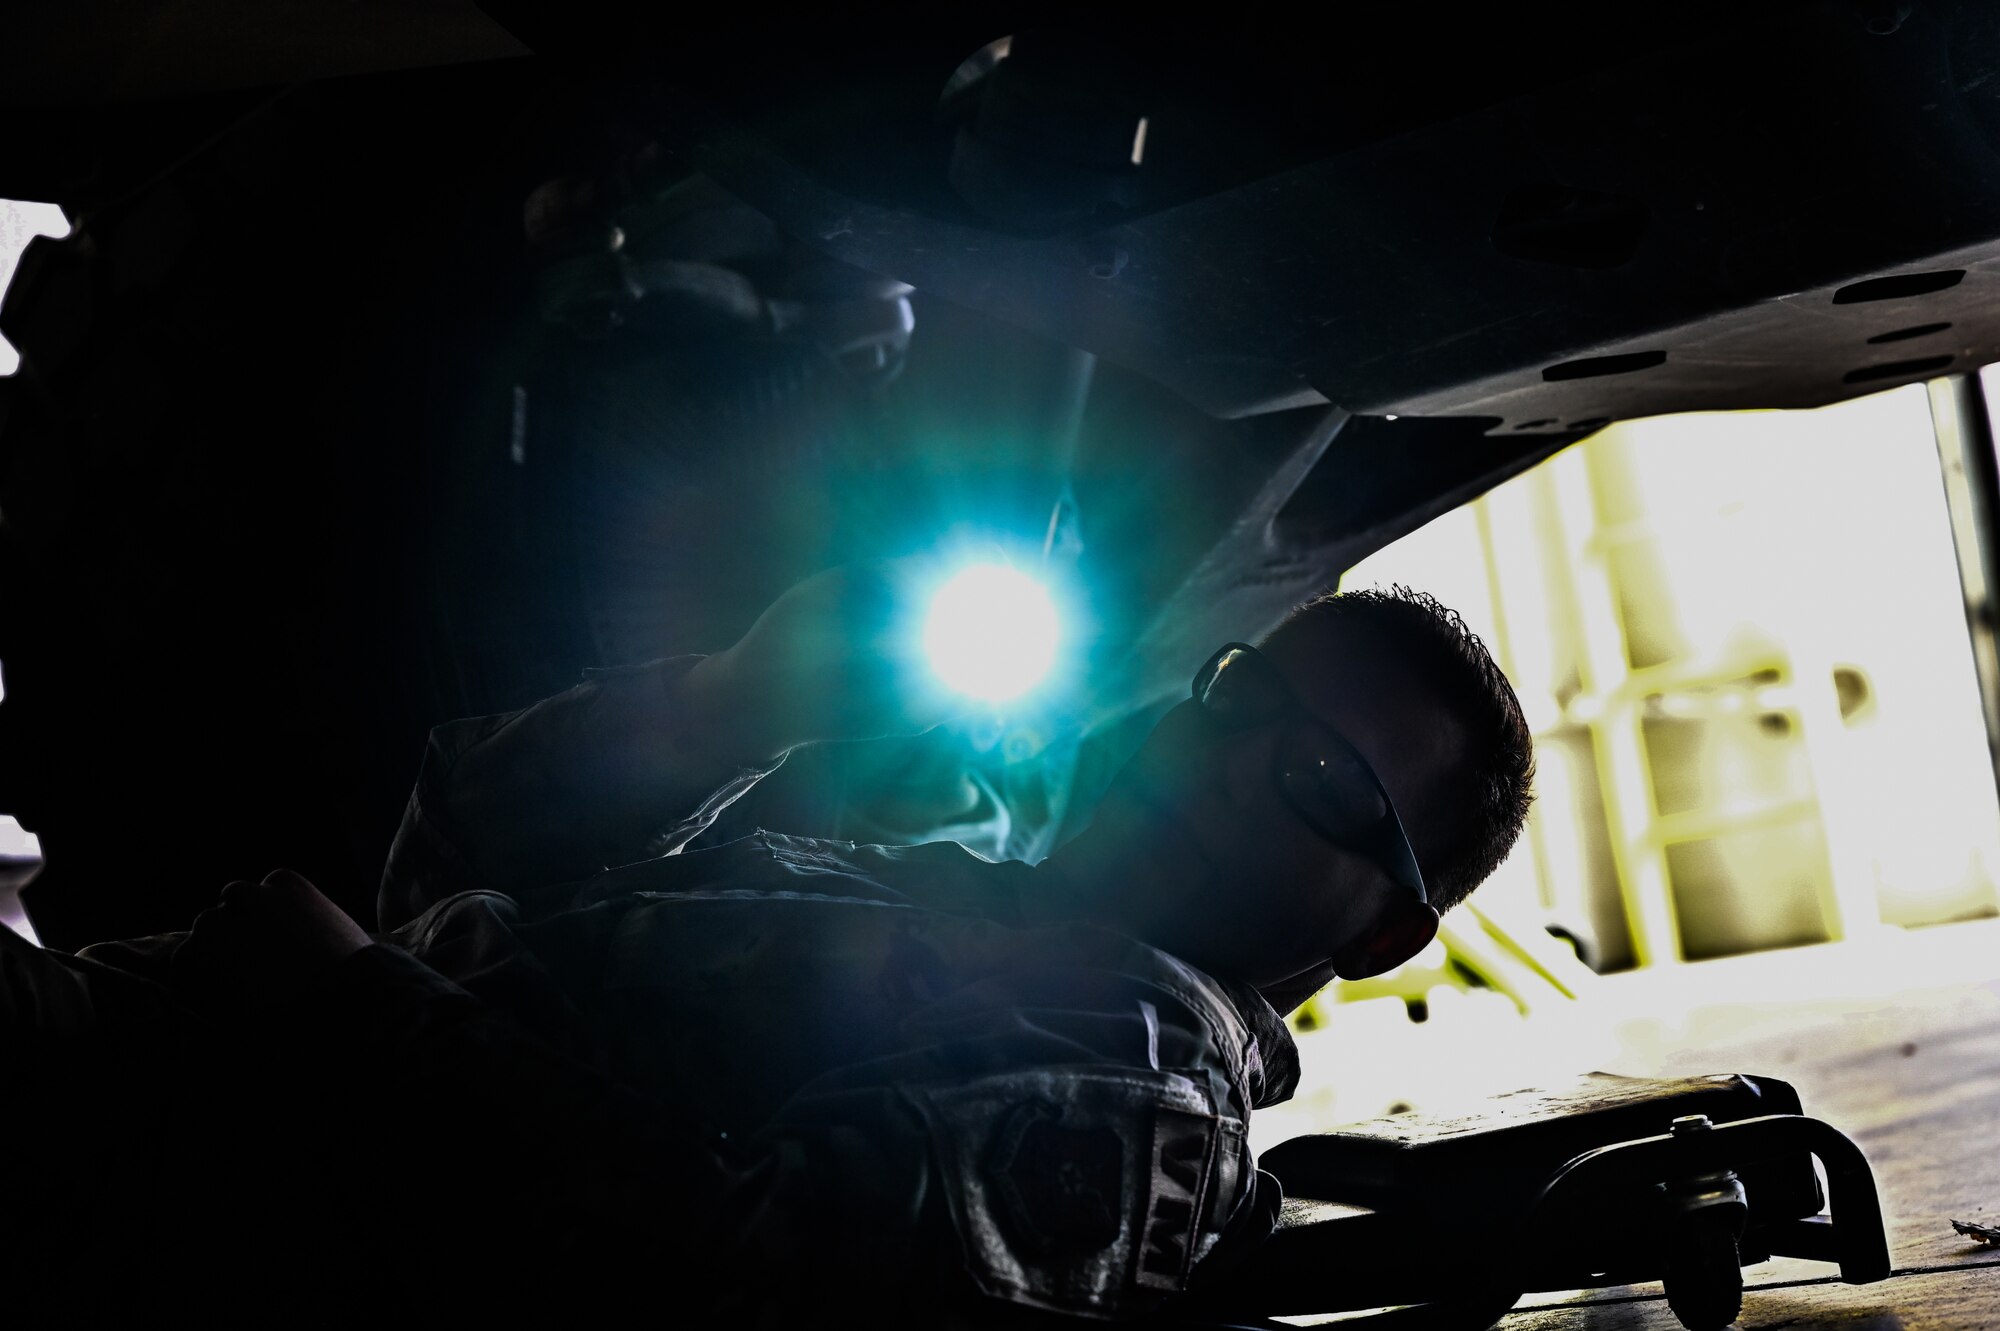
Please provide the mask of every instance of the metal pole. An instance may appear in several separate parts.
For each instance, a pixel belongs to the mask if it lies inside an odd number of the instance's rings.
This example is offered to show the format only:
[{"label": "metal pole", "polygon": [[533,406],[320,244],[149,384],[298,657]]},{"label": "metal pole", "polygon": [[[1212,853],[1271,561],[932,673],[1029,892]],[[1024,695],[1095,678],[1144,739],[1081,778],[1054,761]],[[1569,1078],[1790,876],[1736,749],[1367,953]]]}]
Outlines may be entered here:
[{"label": "metal pole", "polygon": [[1934,380],[1927,386],[1952,534],[1959,564],[1966,617],[1979,686],[1990,756],[2000,783],[2000,640],[1996,640],[1995,588],[2000,584],[2000,458],[1996,458],[1993,431],[1981,378],[1975,373]]}]

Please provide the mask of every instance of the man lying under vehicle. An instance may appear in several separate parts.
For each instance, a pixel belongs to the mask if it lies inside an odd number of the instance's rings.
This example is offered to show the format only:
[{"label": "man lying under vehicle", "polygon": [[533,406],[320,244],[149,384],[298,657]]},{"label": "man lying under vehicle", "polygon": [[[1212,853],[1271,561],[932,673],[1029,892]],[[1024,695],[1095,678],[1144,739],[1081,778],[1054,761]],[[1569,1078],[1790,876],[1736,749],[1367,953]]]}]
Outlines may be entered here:
[{"label": "man lying under vehicle", "polygon": [[[1515,695],[1474,635],[1432,599],[1401,592],[1324,596],[1297,609],[1263,644],[1219,649],[1111,785],[1089,827],[1039,864],[989,862],[953,843],[866,847],[766,833],[685,851],[717,814],[802,744],[922,731],[951,709],[900,646],[905,565],[833,569],[789,591],[728,651],[607,671],[529,709],[437,728],[385,871],[372,938],[296,874],[231,886],[187,935],[97,946],[72,959],[10,943],[3,953],[10,1025],[47,1058],[40,1075],[133,1105],[142,1064],[205,1090],[137,1104],[198,1161],[155,1187],[202,1199],[218,1245],[256,1256],[265,1294],[301,1300],[422,1287],[462,1311],[475,1296],[517,1309],[548,1298],[576,1311],[642,1287],[677,1310],[767,1317],[851,1307],[882,1323],[1014,1307],[1110,1318],[1146,1314],[1264,1234],[1279,1197],[1245,1145],[1249,1114],[1295,1089],[1297,1057],[1282,1016],[1333,978],[1376,975],[1412,957],[1515,842],[1529,802],[1531,746]],[[93,1237],[88,1258],[15,1239],[46,1270],[116,1268],[117,1239]],[[39,1126],[57,1136],[104,1108],[74,1088]],[[168,1222],[131,1241],[186,1246],[186,1227]]]}]

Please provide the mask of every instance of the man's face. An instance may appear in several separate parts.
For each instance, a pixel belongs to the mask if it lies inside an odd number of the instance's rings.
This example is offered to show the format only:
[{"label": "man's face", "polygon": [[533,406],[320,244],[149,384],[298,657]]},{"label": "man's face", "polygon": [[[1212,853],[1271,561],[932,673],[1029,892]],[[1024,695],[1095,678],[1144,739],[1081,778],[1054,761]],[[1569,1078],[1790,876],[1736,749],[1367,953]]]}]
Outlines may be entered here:
[{"label": "man's face", "polygon": [[[1265,988],[1325,967],[1335,953],[1370,934],[1406,892],[1367,856],[1334,844],[1301,818],[1279,789],[1273,771],[1290,730],[1283,720],[1232,733],[1217,732],[1191,700],[1167,714],[1107,794],[1100,816],[1113,836],[1141,838],[1173,860],[1177,872],[1162,876],[1158,895],[1139,901],[1135,932],[1199,966]],[[1303,707],[1349,740],[1373,767],[1399,812],[1421,868],[1439,843],[1439,782],[1464,759],[1465,739],[1442,707],[1398,668],[1395,657],[1344,624],[1298,627],[1270,643],[1265,653],[1285,676]]]}]

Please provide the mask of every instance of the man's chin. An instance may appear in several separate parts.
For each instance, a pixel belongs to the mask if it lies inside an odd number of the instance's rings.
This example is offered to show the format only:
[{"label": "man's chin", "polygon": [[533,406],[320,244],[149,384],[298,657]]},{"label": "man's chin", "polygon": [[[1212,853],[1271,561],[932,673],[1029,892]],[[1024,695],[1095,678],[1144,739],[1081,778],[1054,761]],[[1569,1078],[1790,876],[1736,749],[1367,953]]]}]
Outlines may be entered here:
[{"label": "man's chin", "polygon": [[1281,1016],[1288,1015],[1302,1005],[1327,985],[1340,978],[1331,962],[1325,962],[1300,974],[1278,982],[1255,986]]}]

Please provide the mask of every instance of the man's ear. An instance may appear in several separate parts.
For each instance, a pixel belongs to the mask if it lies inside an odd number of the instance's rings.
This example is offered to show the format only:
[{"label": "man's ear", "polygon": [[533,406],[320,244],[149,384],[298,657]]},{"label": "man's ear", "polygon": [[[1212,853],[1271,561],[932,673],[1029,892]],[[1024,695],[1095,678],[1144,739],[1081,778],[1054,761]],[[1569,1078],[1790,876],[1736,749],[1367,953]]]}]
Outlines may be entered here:
[{"label": "man's ear", "polygon": [[1395,913],[1389,921],[1369,935],[1337,953],[1333,959],[1334,970],[1342,979],[1355,980],[1372,977],[1394,969],[1416,956],[1436,937],[1441,922],[1438,912],[1427,904],[1416,904]]}]

